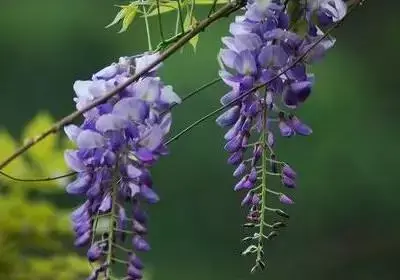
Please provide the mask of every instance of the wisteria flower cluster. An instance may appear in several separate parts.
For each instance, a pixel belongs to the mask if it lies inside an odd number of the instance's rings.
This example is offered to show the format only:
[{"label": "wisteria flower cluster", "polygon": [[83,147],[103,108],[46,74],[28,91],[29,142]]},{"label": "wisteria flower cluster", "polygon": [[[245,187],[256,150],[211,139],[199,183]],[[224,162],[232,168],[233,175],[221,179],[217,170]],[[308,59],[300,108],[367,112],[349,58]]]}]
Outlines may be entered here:
[{"label": "wisteria flower cluster", "polygon": [[[65,159],[70,168],[79,173],[76,179],[65,188],[69,194],[84,196],[87,200],[71,214],[76,237],[75,245],[79,247],[89,246],[87,253],[88,261],[97,264],[88,279],[95,280],[101,275],[106,279],[114,279],[112,272],[113,264],[120,262],[126,265],[126,279],[141,279],[143,265],[137,253],[149,251],[151,247],[145,238],[147,231],[147,215],[140,205],[143,201],[151,204],[157,202],[159,198],[154,189],[149,169],[160,157],[169,153],[163,141],[171,126],[170,106],[181,101],[170,86],[165,86],[157,75],[157,68],[153,68],[147,75],[142,77],[105,103],[94,108],[84,114],[85,120],[81,126],[71,125],[65,127],[65,131],[71,141],[75,142],[78,149],[65,151]],[[76,107],[80,109],[101,97],[146,67],[158,57],[158,53],[146,54],[134,57],[121,57],[118,62],[106,67],[98,72],[88,81],[76,81],[74,85]],[[108,228],[99,239],[95,230],[100,217],[108,219]],[[127,235],[130,237],[131,246],[124,246]],[[127,253],[127,262],[116,257]]]},{"label": "wisteria flower cluster", "polygon": [[[244,238],[245,241],[256,242],[243,250],[243,255],[256,254],[256,263],[252,270],[265,267],[263,260],[263,241],[268,240],[277,235],[276,229],[286,225],[274,218],[267,219],[267,215],[274,213],[287,218],[287,214],[280,209],[269,207],[267,196],[275,196],[282,204],[292,204],[293,200],[281,191],[272,189],[267,181],[267,177],[279,177],[282,185],[289,188],[296,187],[296,172],[287,164],[277,160],[274,148],[276,129],[284,138],[297,135],[308,136],[313,131],[296,116],[295,109],[305,102],[310,95],[315,77],[307,71],[307,66],[323,57],[326,51],[334,45],[333,39],[324,37],[323,29],[342,19],[346,13],[346,5],[342,0],[296,1],[297,18],[290,17],[285,2],[276,0],[254,0],[247,3],[244,15],[238,16],[230,26],[232,36],[221,38],[225,48],[221,49],[219,56],[221,66],[220,77],[232,89],[220,99],[223,105],[232,104],[217,120],[218,125],[229,129],[224,137],[227,142],[224,148],[230,155],[228,163],[235,166],[234,176],[238,178],[234,191],[247,191],[242,203],[250,208],[245,227],[256,228],[254,235]],[[264,84],[266,85],[257,90],[251,89]]]}]

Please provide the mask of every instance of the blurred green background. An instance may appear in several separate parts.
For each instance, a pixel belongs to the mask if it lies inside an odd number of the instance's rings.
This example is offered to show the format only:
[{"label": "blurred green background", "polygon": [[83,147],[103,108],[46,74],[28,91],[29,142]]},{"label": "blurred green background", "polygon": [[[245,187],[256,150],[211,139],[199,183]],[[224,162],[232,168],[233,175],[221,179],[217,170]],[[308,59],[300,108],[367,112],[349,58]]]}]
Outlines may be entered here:
[{"label": "blurred green background", "polygon": [[[161,160],[152,173],[162,201],[151,208],[150,239],[153,250],[144,257],[151,270],[152,278],[158,280],[243,279],[342,279],[383,280],[400,279],[399,254],[400,250],[399,191],[398,169],[400,154],[398,139],[400,132],[397,115],[400,99],[397,74],[400,65],[399,1],[375,1],[369,0],[334,34],[338,38],[336,47],[330,51],[324,61],[313,67],[316,77],[316,86],[309,101],[299,112],[299,116],[313,127],[314,134],[306,138],[278,139],[278,156],[293,165],[299,173],[299,188],[291,193],[296,203],[287,210],[291,215],[289,225],[275,241],[266,243],[267,270],[252,277],[248,272],[253,260],[241,257],[243,231],[240,225],[244,220],[245,211],[238,206],[242,195],[233,191],[232,168],[225,164],[227,156],[223,149],[223,131],[211,120],[171,145],[171,155]],[[127,33],[117,34],[118,28],[104,29],[118,11],[113,5],[123,2],[105,0],[33,1],[2,0],[0,4],[0,126],[8,131],[17,139],[21,139],[21,131],[39,111],[48,111],[54,118],[58,119],[74,110],[72,84],[76,79],[89,79],[92,73],[122,56],[140,53],[147,49],[143,21],[137,19]],[[195,88],[216,77],[218,68],[216,54],[221,46],[220,37],[227,35],[230,19],[225,19],[201,34],[196,55],[189,46],[168,60],[161,71],[165,83],[173,85],[177,93],[183,96]],[[206,90],[174,110],[174,132],[179,130],[205,113],[219,106],[219,99],[226,90],[221,84]],[[75,208],[79,201],[61,193],[50,197],[53,203]],[[166,28],[173,27],[174,14],[164,16]],[[158,38],[155,18],[151,21],[155,44]],[[72,239],[64,241],[64,246],[72,251]],[[0,246],[0,257],[7,259],[6,250]],[[205,9],[199,9],[197,19],[205,15]],[[9,211],[8,218],[12,221],[14,213]],[[5,225],[0,224],[0,233]]]}]

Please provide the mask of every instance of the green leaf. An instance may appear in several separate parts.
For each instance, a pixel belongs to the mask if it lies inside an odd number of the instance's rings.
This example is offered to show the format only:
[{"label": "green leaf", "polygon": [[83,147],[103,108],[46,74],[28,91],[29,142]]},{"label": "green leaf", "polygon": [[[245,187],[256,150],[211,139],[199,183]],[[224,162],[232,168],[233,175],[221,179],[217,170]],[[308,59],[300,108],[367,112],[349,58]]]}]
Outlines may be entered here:
[{"label": "green leaf", "polygon": [[134,5],[129,5],[126,9],[123,21],[122,23],[122,27],[118,33],[121,33],[126,31],[129,26],[132,22],[135,17],[136,16],[138,7]]},{"label": "green leaf", "polygon": [[[214,0],[195,0],[195,4],[198,5],[212,5],[214,4]],[[217,5],[221,4],[225,4],[229,2],[228,0],[217,0]]]},{"label": "green leaf", "polygon": [[[193,28],[193,24],[194,26],[197,22],[197,21],[193,15],[191,18],[190,13],[187,13],[185,18],[184,23],[185,30],[188,30]],[[196,48],[199,38],[199,34],[198,34],[191,39],[190,39],[189,43],[193,48],[194,52],[196,52]]]},{"label": "green leaf", "polygon": [[125,14],[125,10],[123,7],[117,14],[113,21],[104,28],[108,28],[116,24],[123,18],[124,18]]},{"label": "green leaf", "polygon": [[[160,14],[161,14],[173,11],[177,9],[178,8],[176,2],[175,3],[171,3],[166,5],[160,3],[160,7],[159,9]],[[147,14],[148,17],[155,16],[159,15],[158,14],[157,7],[155,7],[152,11]]]}]

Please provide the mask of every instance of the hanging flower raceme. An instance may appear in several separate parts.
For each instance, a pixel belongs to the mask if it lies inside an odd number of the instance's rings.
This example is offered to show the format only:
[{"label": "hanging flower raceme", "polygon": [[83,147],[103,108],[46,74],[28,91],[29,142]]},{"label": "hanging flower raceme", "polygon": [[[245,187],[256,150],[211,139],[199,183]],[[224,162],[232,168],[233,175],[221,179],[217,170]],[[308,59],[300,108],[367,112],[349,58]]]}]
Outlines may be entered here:
[{"label": "hanging flower raceme", "polygon": [[[255,243],[243,251],[243,255],[256,254],[256,265],[251,269],[264,268],[263,255],[263,240],[277,236],[277,229],[285,225],[282,221],[269,222],[270,214],[276,214],[288,218],[287,214],[281,210],[267,206],[267,196],[271,195],[284,204],[293,204],[293,200],[279,190],[272,190],[267,182],[267,177],[279,177],[283,186],[290,188],[296,187],[296,173],[289,165],[277,160],[274,150],[276,130],[283,138],[298,135],[308,136],[313,131],[296,116],[295,110],[309,98],[314,81],[314,76],[307,72],[307,65],[320,59],[334,43],[330,38],[321,40],[324,33],[318,26],[328,26],[343,18],[346,11],[344,1],[311,1],[307,4],[303,4],[299,1],[287,1],[286,5],[277,0],[254,0],[247,3],[244,15],[238,16],[230,26],[232,36],[221,38],[225,48],[221,49],[219,56],[221,66],[220,77],[232,89],[220,99],[223,105],[231,104],[230,108],[217,118],[217,125],[229,129],[224,137],[227,142],[224,148],[230,155],[227,162],[235,167],[234,176],[238,178],[238,182],[234,187],[235,191],[243,190],[247,192],[241,204],[250,207],[245,226],[257,229],[254,235],[244,239]],[[252,88],[266,83],[262,89],[250,91]],[[291,17],[288,12],[289,8],[298,10]],[[300,57],[304,58],[299,62],[295,63]],[[282,74],[285,69],[289,70]]]},{"label": "hanging flower raceme", "polygon": [[[67,193],[84,196],[87,200],[71,214],[76,236],[75,245],[79,247],[88,246],[87,256],[90,262],[98,263],[89,279],[96,280],[100,274],[111,280],[113,264],[118,261],[126,264],[126,279],[142,279],[143,264],[136,253],[150,251],[150,246],[145,237],[147,230],[147,216],[140,206],[140,202],[155,203],[160,199],[154,189],[149,169],[162,155],[166,155],[168,151],[163,141],[171,126],[171,114],[167,111],[171,105],[180,102],[180,98],[173,92],[172,87],[164,85],[156,75],[156,69],[152,69],[148,74],[129,86],[107,101],[84,114],[85,120],[81,126],[70,125],[65,127],[65,132],[72,141],[76,143],[77,149],[65,151],[65,158],[68,165],[78,173],[77,179],[66,187]],[[159,54],[146,54],[136,57],[126,57],[94,74],[91,81],[76,81],[74,85],[76,107],[80,109],[96,100],[128,79],[134,74],[141,71],[157,58]],[[108,227],[100,239],[97,235],[97,224],[100,217],[107,218]],[[123,245],[127,236],[130,236],[132,245],[127,248]],[[126,260],[116,258],[126,253]]]}]

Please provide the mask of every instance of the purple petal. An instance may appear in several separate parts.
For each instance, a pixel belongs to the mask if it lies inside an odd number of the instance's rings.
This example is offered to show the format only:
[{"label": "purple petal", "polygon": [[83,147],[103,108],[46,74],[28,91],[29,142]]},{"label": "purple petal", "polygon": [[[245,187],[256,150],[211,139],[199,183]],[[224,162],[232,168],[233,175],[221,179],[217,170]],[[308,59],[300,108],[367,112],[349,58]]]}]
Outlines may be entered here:
[{"label": "purple petal", "polygon": [[237,151],[241,148],[242,140],[243,136],[240,134],[239,134],[233,138],[229,141],[228,141],[224,147],[225,150],[230,153],[233,153]]},{"label": "purple petal", "polygon": [[272,132],[268,132],[267,137],[267,144],[271,147],[275,146],[274,145],[274,136]]},{"label": "purple petal", "polygon": [[164,86],[161,91],[161,93],[160,100],[165,103],[170,104],[179,104],[181,103],[181,99],[173,90],[172,86]]},{"label": "purple petal", "polygon": [[270,68],[272,67],[277,68],[281,68],[286,65],[286,64],[288,60],[288,56],[281,46],[277,45],[269,45],[262,48],[260,53],[258,57],[258,62],[265,68]]},{"label": "purple petal", "polygon": [[132,254],[129,259],[129,264],[137,268],[138,269],[143,269],[144,267],[144,266],[141,260],[136,256]]},{"label": "purple petal", "polygon": [[71,124],[72,125],[68,125],[64,126],[64,130],[67,136],[71,141],[76,142],[76,140],[79,134],[82,130],[82,129],[75,125]]},{"label": "purple petal", "polygon": [[280,202],[286,204],[294,204],[293,200],[287,196],[283,194],[282,193],[279,197]]},{"label": "purple petal", "polygon": [[139,98],[147,102],[152,103],[156,101],[160,98],[161,92],[160,82],[159,78],[158,78],[147,77],[143,79],[134,84],[134,87],[135,97]]},{"label": "purple petal", "polygon": [[236,48],[239,52],[247,50],[253,51],[258,49],[260,48],[262,44],[262,40],[261,39],[257,34],[253,33],[249,33],[245,34],[239,34],[234,37],[235,39],[235,44]]},{"label": "purple petal", "polygon": [[293,135],[293,131],[291,127],[284,121],[281,120],[279,123],[279,127],[281,135],[285,137],[289,137]]},{"label": "purple petal", "polygon": [[154,160],[154,156],[152,152],[144,148],[141,148],[134,153],[135,155],[140,161],[145,162],[150,162]]},{"label": "purple petal", "polygon": [[92,262],[97,261],[100,257],[102,253],[102,251],[98,244],[92,244],[87,253],[87,257],[90,262]]},{"label": "purple petal", "polygon": [[80,219],[82,215],[83,215],[88,212],[89,201],[85,201],[82,205],[77,208],[72,212],[71,217],[72,221],[75,221]]},{"label": "purple petal", "polygon": [[308,81],[302,81],[300,82],[293,82],[290,86],[290,90],[295,94],[297,98],[300,102],[304,102],[307,98],[310,95],[312,86],[312,82]]},{"label": "purple petal", "polygon": [[239,92],[237,91],[233,91],[233,90],[231,91],[226,94],[220,99],[220,103],[223,105],[224,105],[228,104],[234,100],[239,96]]},{"label": "purple petal", "polygon": [[235,64],[234,64],[236,59],[238,55],[237,53],[231,50],[227,49],[221,49],[218,55],[224,65],[230,68],[234,68]]},{"label": "purple petal", "polygon": [[127,273],[130,278],[128,279],[132,279],[137,280],[142,278],[143,276],[142,271],[139,269],[133,266],[128,266],[128,270]]},{"label": "purple petal", "polygon": [[91,233],[92,232],[88,231],[86,232],[82,235],[77,238],[74,243],[75,246],[77,247],[81,247],[86,246],[89,242],[91,237]]},{"label": "purple petal", "polygon": [[257,68],[255,59],[253,55],[250,51],[243,51],[239,53],[234,62],[234,69],[236,69],[240,74],[245,75],[251,75],[256,73],[257,72]]},{"label": "purple petal", "polygon": [[161,129],[161,127],[157,125],[152,127],[148,130],[142,136],[142,138],[139,143],[141,146],[151,151],[153,151],[159,147],[162,142],[164,135],[163,129]]},{"label": "purple petal", "polygon": [[142,224],[135,220],[134,219],[132,226],[134,231],[138,234],[146,234],[147,232],[147,228]]},{"label": "purple petal", "polygon": [[241,202],[241,206],[248,205],[250,202],[252,198],[252,193],[250,190],[246,195]]},{"label": "purple petal", "polygon": [[125,119],[122,118],[122,117],[111,114],[105,114],[101,116],[100,116],[96,122],[96,129],[101,132],[111,131],[120,130],[127,127],[129,125],[128,124]]},{"label": "purple petal", "polygon": [[252,198],[251,203],[253,205],[258,205],[260,201],[260,199],[259,195],[255,194],[254,194]]},{"label": "purple petal", "polygon": [[245,177],[242,177],[240,181],[234,186],[234,191],[238,191],[244,188],[244,185],[247,180],[248,176],[243,176]]},{"label": "purple petal", "polygon": [[238,165],[238,166],[235,170],[233,174],[234,177],[238,177],[242,175],[244,174],[242,173],[244,173],[246,169],[246,165],[242,162],[242,163]]},{"label": "purple petal", "polygon": [[238,134],[241,127],[242,127],[244,120],[244,118],[243,117],[239,117],[239,118],[234,125],[234,126],[231,127],[224,136],[224,139],[228,141],[230,140]]},{"label": "purple petal", "polygon": [[133,121],[141,122],[147,118],[149,114],[149,108],[144,101],[132,97],[130,98],[126,98],[122,99],[115,104],[114,107],[113,112],[114,114],[130,120]]},{"label": "purple petal", "polygon": [[103,147],[105,144],[105,140],[103,136],[99,133],[89,130],[85,130],[81,132],[77,138],[77,144],[79,148],[86,149],[90,149],[99,147]]},{"label": "purple petal", "polygon": [[296,186],[296,185],[295,181],[284,174],[282,176],[282,183],[287,187],[291,188],[295,188]]},{"label": "purple petal", "polygon": [[[155,53],[153,54],[144,54],[143,56],[136,58],[135,59],[135,74],[139,74],[140,73],[146,68],[156,61],[159,57],[160,55],[159,53]],[[148,72],[152,72],[158,69],[162,64],[163,63],[159,63],[153,68]]]},{"label": "purple petal", "polygon": [[99,210],[101,212],[108,212],[111,208],[112,205],[111,198],[110,194],[107,194],[103,199],[100,205]]},{"label": "purple petal", "polygon": [[88,190],[90,181],[91,181],[91,176],[88,174],[81,175],[80,173],[75,181],[72,182],[68,184],[66,188],[66,192],[70,194],[83,194]]},{"label": "purple petal", "polygon": [[150,250],[151,249],[149,244],[140,236],[139,235],[135,235],[132,241],[133,245],[137,251],[141,251],[146,252]]},{"label": "purple petal", "polygon": [[93,79],[99,79],[108,80],[112,78],[117,74],[118,70],[118,64],[113,64],[111,65],[106,67],[99,71],[95,74],[93,75]]},{"label": "purple petal", "polygon": [[240,163],[243,159],[243,152],[240,150],[236,152],[231,155],[228,159],[228,163],[232,165],[236,165]]},{"label": "purple petal", "polygon": [[134,179],[140,176],[142,173],[141,169],[138,168],[133,165],[130,164],[126,166],[126,172],[129,178]]},{"label": "purple petal", "polygon": [[140,192],[141,194],[147,201],[148,202],[152,204],[156,203],[160,200],[158,195],[155,193],[153,189],[146,186],[147,185],[142,185],[141,188]]},{"label": "purple petal", "polygon": [[251,170],[251,171],[248,178],[249,181],[254,183],[255,181],[256,183],[257,177],[257,172],[255,167],[254,166]]},{"label": "purple petal", "polygon": [[234,106],[226,111],[222,114],[216,119],[217,124],[222,127],[226,127],[232,125],[238,120],[239,116],[240,109],[239,106]]},{"label": "purple petal", "polygon": [[86,170],[86,168],[84,164],[80,159],[78,156],[78,151],[74,150],[66,150],[64,153],[64,158],[68,167],[77,172],[82,172]]},{"label": "purple petal", "polygon": [[147,221],[148,217],[146,213],[142,210],[138,208],[136,208],[135,210],[134,208],[133,215],[134,219],[138,221],[143,224],[145,224]]},{"label": "purple petal", "polygon": [[282,169],[282,173],[288,177],[292,179],[296,179],[297,174],[296,173],[289,165],[285,164]]},{"label": "purple petal", "polygon": [[293,129],[297,134],[305,136],[311,135],[313,131],[312,130],[311,128],[303,123],[295,116],[291,116],[290,120],[290,124]]}]

